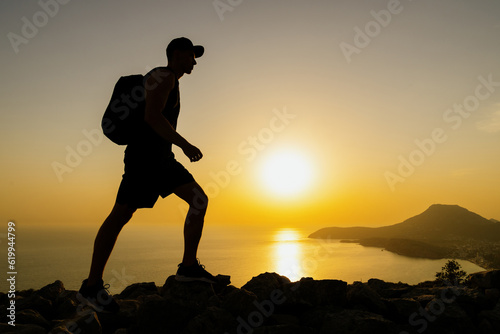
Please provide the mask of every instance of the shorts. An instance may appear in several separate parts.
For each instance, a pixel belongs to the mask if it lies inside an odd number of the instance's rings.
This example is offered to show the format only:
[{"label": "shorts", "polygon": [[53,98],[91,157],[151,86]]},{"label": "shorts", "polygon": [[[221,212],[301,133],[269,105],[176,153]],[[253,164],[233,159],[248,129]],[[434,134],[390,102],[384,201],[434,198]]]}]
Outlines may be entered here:
[{"label": "shorts", "polygon": [[159,196],[165,197],[173,193],[177,187],[196,181],[188,170],[183,167],[183,165],[173,158],[169,158],[167,162],[163,163],[161,167],[156,169],[136,168],[133,169],[125,167],[125,171],[118,192],[116,202],[120,204],[127,205],[134,208],[152,208],[156,202]]}]

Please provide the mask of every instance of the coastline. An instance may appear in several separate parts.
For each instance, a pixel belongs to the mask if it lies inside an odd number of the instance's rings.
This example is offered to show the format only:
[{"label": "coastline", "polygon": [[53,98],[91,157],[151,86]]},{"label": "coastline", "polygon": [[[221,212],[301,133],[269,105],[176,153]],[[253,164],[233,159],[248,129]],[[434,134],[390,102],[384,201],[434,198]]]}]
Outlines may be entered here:
[{"label": "coastline", "polygon": [[449,241],[444,243],[430,240],[423,241],[419,240],[395,238],[366,238],[362,239],[338,239],[344,243],[355,243],[365,247],[377,247],[396,254],[413,258],[432,259],[443,259],[448,258],[468,261],[486,270],[500,269],[500,263],[495,260],[489,260],[485,254],[495,253],[500,250],[500,244],[496,243],[486,242],[482,243],[478,241],[463,240]]}]

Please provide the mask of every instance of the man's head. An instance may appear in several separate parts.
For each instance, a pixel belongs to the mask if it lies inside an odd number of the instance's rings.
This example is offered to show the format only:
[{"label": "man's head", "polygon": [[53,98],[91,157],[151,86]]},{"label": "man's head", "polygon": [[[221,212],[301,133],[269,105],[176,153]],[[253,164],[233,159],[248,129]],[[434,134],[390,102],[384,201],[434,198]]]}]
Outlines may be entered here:
[{"label": "man's head", "polygon": [[202,56],[204,52],[204,47],[200,45],[194,45],[189,39],[184,37],[180,37],[172,40],[168,45],[166,49],[166,53],[169,65],[182,73],[178,73],[181,75],[184,73],[190,74],[196,62],[195,58],[198,58]]}]

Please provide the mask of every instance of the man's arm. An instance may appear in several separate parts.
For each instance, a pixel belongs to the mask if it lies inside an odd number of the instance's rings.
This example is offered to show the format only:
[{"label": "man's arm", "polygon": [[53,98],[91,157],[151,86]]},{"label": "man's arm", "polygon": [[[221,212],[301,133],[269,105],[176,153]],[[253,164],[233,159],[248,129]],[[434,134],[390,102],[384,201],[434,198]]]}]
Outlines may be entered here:
[{"label": "man's arm", "polygon": [[158,75],[150,75],[145,85],[146,104],[145,113],[145,122],[156,132],[163,138],[168,141],[181,148],[186,156],[193,162],[201,159],[203,155],[199,149],[192,145],[175,130],[167,119],[162,115],[162,111],[164,108],[169,94],[175,86],[175,79],[174,74],[164,67],[156,71],[159,71]]}]

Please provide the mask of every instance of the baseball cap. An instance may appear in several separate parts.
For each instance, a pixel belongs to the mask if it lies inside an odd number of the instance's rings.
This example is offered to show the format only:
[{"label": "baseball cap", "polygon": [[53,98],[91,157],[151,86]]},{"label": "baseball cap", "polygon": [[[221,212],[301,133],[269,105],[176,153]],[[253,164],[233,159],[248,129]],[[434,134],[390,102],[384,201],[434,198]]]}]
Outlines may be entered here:
[{"label": "baseball cap", "polygon": [[171,41],[168,45],[166,50],[167,56],[168,57],[176,50],[193,50],[195,55],[195,59],[201,57],[204,53],[204,47],[200,45],[193,45],[193,43],[188,38],[184,37],[179,37],[181,38],[176,38]]}]

